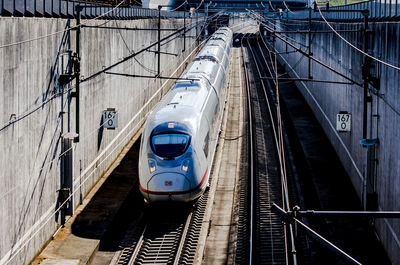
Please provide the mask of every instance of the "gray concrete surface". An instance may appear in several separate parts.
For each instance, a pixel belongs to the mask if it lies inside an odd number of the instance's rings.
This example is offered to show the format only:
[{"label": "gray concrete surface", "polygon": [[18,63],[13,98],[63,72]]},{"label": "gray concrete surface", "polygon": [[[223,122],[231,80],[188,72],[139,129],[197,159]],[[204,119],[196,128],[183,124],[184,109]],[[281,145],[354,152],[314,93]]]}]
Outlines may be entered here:
[{"label": "gray concrete surface", "polygon": [[[75,50],[75,32],[67,33],[63,43],[63,33],[51,34],[63,30],[69,21],[61,19],[31,18],[0,18],[0,46],[30,39],[34,40],[6,47],[0,49],[0,147],[2,151],[0,158],[0,209],[1,214],[0,231],[0,264],[26,264],[30,262],[54,233],[60,224],[57,201],[62,172],[61,145],[61,135],[69,131],[75,132],[75,99],[71,97],[70,86],[60,87],[58,83],[58,77],[66,68],[67,60],[66,51],[70,49]],[[80,98],[80,143],[73,144],[74,164],[73,184],[74,188],[74,205],[78,206],[80,196],[85,197],[98,181],[123,148],[140,127],[148,113],[170,86],[172,81],[124,77],[102,74],[81,85]],[[81,76],[86,77],[116,62],[133,51],[136,51],[157,40],[157,31],[128,31],[92,29],[84,28],[81,34]],[[186,38],[187,50],[182,55],[183,39],[178,37],[162,47],[162,51],[180,54],[180,56],[161,55],[162,76],[177,75],[186,67],[183,61],[193,49],[195,42],[193,38]],[[156,69],[156,54],[147,52],[135,58],[141,63],[130,60],[116,67],[111,71],[131,74],[154,75],[151,69]],[[83,23],[90,25],[104,25],[125,27],[156,28],[157,19],[145,19],[129,21],[84,20]],[[118,112],[118,128],[114,130],[107,130],[100,127],[102,112],[107,108],[115,108]],[[170,19],[162,21],[162,28],[178,28],[183,25],[183,20]],[[186,35],[195,36],[195,29]],[[47,37],[37,39],[38,35]]]},{"label": "gray concrete surface", "polygon": [[219,146],[221,155],[217,161],[218,165],[218,170],[214,174],[218,179],[213,202],[212,203],[212,210],[210,219],[207,239],[204,250],[202,264],[231,264],[233,259],[232,256],[235,249],[235,241],[233,240],[232,233],[236,226],[233,212],[235,197],[237,190],[238,180],[240,176],[240,167],[242,138],[244,131],[243,118],[243,102],[244,98],[243,91],[241,55],[241,48],[232,48],[232,57],[231,72],[228,93],[229,94]]},{"label": "gray concrete surface", "polygon": [[[361,200],[365,204],[366,193],[367,157],[367,149],[361,146],[362,132],[363,89],[358,86],[305,82],[297,82],[301,92],[312,109],[339,156]],[[400,194],[400,145],[399,141],[400,123],[400,115],[395,112],[400,110],[399,90],[400,76],[399,71],[385,66],[380,66],[381,70],[380,91],[380,98],[372,94],[372,106],[368,110],[368,131],[367,138],[379,138],[376,154],[377,161],[376,189],[378,197],[378,205],[381,210],[400,211],[400,203],[398,199]],[[361,69],[363,58],[361,54],[342,41],[334,34],[314,34],[312,38],[312,51],[315,57],[342,73],[358,82],[362,81]],[[400,28],[398,22],[378,22],[369,24],[374,34],[370,40],[371,53],[382,60],[398,66],[400,55]],[[400,219],[381,219],[376,221],[376,225],[379,235],[394,264],[400,264]],[[286,69],[292,77],[308,78],[308,60],[298,53],[281,54],[281,62],[290,64]],[[340,111],[347,111],[352,114],[352,126],[350,133],[336,133],[336,115]],[[311,66],[313,78],[318,80],[347,81],[329,70],[320,66],[313,62]],[[362,49],[363,33],[342,33],[343,37]],[[332,23],[334,28],[343,30],[350,29],[361,29],[361,24]],[[307,39],[304,34],[294,34],[290,36],[297,42],[307,44]],[[330,30],[323,22],[316,22],[312,26],[317,30]],[[286,44],[278,40],[275,45],[280,52],[286,51]],[[306,25],[301,28],[300,23],[290,25],[290,30],[306,29]],[[284,29],[283,23],[277,28]],[[294,66],[294,72],[289,68]],[[378,66],[373,72],[377,72]],[[288,51],[294,50],[289,47]]]}]

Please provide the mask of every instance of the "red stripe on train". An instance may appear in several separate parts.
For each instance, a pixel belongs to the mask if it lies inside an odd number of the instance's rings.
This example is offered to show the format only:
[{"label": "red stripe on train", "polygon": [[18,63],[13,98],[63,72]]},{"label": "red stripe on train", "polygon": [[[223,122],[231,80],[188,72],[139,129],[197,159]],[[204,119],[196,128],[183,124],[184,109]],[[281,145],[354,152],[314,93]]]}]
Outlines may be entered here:
[{"label": "red stripe on train", "polygon": [[201,182],[196,187],[189,190],[183,191],[151,191],[144,188],[139,184],[141,191],[142,191],[149,194],[166,195],[173,195],[184,194],[192,192],[200,188],[203,184],[206,178],[207,172],[208,172],[208,168],[207,168]]}]

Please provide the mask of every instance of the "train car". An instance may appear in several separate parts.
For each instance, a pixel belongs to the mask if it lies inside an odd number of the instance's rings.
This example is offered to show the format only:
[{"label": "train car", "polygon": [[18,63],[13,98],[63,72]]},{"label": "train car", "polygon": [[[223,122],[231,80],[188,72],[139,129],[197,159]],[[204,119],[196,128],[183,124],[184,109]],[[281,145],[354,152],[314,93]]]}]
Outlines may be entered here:
[{"label": "train car", "polygon": [[213,34],[185,72],[182,77],[157,105],[147,119],[142,135],[139,159],[139,188],[146,202],[171,201],[189,202],[195,200],[204,192],[207,187],[221,120],[226,94],[226,83],[228,72],[230,51],[232,44],[232,32],[229,28],[225,27],[219,29]]}]

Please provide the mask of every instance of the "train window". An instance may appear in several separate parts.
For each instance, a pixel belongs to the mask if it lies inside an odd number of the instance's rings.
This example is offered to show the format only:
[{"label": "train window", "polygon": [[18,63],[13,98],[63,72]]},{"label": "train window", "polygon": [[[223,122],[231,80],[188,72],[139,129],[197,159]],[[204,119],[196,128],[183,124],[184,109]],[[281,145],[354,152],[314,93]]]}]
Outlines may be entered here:
[{"label": "train window", "polygon": [[159,134],[151,136],[151,145],[153,150],[155,154],[161,157],[168,158],[173,158],[181,155],[185,152],[188,147],[190,143],[190,136],[186,134],[178,133],[162,133],[164,134]]}]

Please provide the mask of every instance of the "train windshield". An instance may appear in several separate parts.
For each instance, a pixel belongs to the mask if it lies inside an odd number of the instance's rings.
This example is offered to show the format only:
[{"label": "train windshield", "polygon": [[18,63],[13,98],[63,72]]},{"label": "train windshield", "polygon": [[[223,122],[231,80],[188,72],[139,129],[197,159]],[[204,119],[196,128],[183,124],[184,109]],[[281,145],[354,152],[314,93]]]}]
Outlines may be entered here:
[{"label": "train windshield", "polygon": [[186,150],[189,144],[190,140],[190,136],[186,134],[178,133],[180,134],[174,133],[162,133],[164,134],[159,134],[151,136],[151,142],[152,148],[155,154],[161,157],[168,158],[173,158],[182,155]]}]

